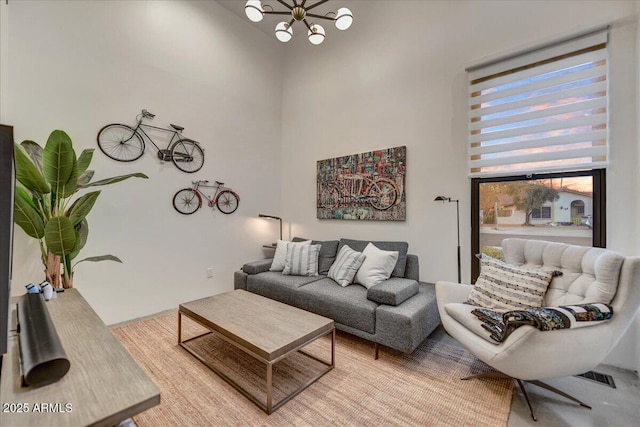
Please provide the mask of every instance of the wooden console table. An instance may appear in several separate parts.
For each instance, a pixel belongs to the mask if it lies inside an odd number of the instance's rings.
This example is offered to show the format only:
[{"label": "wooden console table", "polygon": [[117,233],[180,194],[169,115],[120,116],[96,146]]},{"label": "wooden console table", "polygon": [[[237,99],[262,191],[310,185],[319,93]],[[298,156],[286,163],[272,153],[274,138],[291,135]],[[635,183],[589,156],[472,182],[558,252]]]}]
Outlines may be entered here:
[{"label": "wooden console table", "polygon": [[[160,403],[160,392],[101,320],[76,289],[68,289],[46,304],[61,341],[71,365],[69,372],[60,381],[38,388],[22,387],[18,361],[19,348],[17,335],[10,337],[8,351],[3,360],[0,381],[0,425],[4,427],[53,426],[112,426]],[[12,310],[12,323],[15,329],[15,304]]]}]

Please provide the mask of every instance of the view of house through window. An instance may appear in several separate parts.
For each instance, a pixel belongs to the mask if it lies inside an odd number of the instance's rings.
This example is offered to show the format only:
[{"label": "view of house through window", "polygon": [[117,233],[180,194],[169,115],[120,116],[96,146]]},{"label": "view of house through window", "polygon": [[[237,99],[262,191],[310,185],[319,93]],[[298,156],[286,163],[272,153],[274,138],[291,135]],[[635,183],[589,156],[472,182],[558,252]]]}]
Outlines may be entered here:
[{"label": "view of house through window", "polygon": [[[472,254],[482,253],[503,260],[501,244],[505,238],[518,238],[542,240],[584,246],[604,247],[606,241],[605,232],[605,170],[591,170],[591,171],[542,174],[530,177],[522,176],[510,177],[476,178],[472,180]],[[479,275],[479,263],[477,257],[472,257],[472,282]]]},{"label": "view of house through window", "polygon": [[504,238],[514,237],[555,241],[591,247],[593,239],[593,180],[591,176],[490,182],[479,184],[480,251],[493,256],[501,254],[501,243]]}]

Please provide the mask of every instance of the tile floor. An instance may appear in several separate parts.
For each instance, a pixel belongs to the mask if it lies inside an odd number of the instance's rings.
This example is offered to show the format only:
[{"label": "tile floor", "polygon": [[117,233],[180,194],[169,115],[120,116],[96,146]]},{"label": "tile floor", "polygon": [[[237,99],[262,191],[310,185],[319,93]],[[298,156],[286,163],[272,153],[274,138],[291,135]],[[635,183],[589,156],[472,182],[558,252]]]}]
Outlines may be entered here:
[{"label": "tile floor", "polygon": [[[517,384],[515,384],[509,419],[507,426],[512,427],[534,426],[539,427],[565,427],[569,426],[590,427],[602,426],[629,427],[640,426],[640,380],[637,372],[600,364],[594,371],[612,376],[616,385],[616,389],[578,377],[570,377],[545,380],[544,382],[573,396],[591,406],[590,410],[560,396],[534,385],[525,383],[525,387],[539,421],[533,421],[527,405]],[[459,345],[454,339],[447,335],[441,325],[430,337],[454,345]]]}]

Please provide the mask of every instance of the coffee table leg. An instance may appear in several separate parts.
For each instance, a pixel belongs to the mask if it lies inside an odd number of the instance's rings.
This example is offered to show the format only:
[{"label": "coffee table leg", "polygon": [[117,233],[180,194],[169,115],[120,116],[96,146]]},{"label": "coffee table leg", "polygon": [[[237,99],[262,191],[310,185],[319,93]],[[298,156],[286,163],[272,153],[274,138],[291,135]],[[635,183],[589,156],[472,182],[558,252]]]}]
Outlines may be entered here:
[{"label": "coffee table leg", "polygon": [[273,367],[272,363],[267,363],[267,410],[267,414],[271,414],[272,408],[272,382],[273,378],[272,371],[272,367]]},{"label": "coffee table leg", "polygon": [[336,329],[334,328],[332,332],[331,352],[331,367],[335,367],[335,349],[336,333]]},{"label": "coffee table leg", "polygon": [[181,344],[181,330],[182,318],[182,314],[180,311],[178,314],[178,344]]}]

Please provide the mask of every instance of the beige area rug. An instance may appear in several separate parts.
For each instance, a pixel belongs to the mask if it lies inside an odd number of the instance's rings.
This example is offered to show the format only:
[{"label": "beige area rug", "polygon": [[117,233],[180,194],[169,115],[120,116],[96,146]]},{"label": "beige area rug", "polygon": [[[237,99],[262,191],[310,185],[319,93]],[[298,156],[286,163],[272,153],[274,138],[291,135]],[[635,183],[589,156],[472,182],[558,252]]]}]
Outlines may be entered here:
[{"label": "beige area rug", "polygon": [[[488,371],[488,367],[464,350],[431,340],[426,341],[410,355],[381,348],[380,360],[374,360],[372,343],[344,333],[337,333],[336,367],[269,416],[177,344],[177,312],[129,324],[114,329],[113,333],[124,345],[161,391],[161,404],[133,418],[139,427],[188,426],[493,426],[507,425],[512,393],[512,382],[507,380],[478,380],[460,381],[461,377]],[[233,378],[256,392],[265,400],[263,380],[267,368],[212,334],[189,342],[193,346],[206,353],[208,360],[224,369]],[[306,356],[295,354],[274,366],[274,396],[276,400],[308,379],[321,365]],[[304,348],[310,353],[328,360],[330,356],[330,340],[323,338]],[[183,339],[199,335],[204,329],[183,316]]]}]

